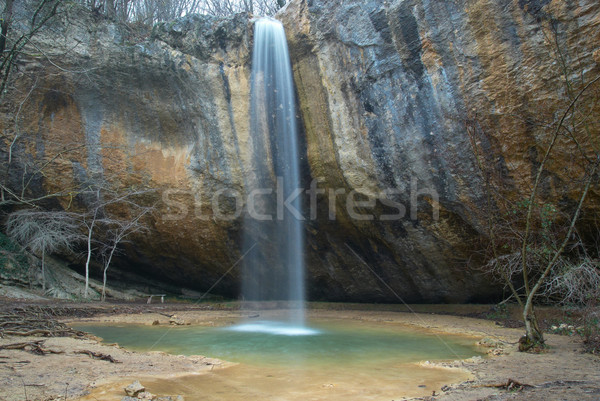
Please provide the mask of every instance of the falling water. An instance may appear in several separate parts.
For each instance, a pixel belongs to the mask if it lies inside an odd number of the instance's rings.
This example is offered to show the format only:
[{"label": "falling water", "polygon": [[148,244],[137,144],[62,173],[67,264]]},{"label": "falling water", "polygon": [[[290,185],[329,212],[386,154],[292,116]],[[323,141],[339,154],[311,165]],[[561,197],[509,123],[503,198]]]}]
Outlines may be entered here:
[{"label": "falling water", "polygon": [[289,321],[296,325],[304,324],[304,287],[303,228],[301,204],[299,194],[300,186],[299,157],[293,81],[287,43],[283,26],[278,20],[263,18],[255,22],[251,91],[251,133],[252,167],[246,176],[249,197],[247,214],[244,221],[245,229],[244,248],[248,253],[244,261],[243,295],[246,301],[286,301],[290,308]]}]

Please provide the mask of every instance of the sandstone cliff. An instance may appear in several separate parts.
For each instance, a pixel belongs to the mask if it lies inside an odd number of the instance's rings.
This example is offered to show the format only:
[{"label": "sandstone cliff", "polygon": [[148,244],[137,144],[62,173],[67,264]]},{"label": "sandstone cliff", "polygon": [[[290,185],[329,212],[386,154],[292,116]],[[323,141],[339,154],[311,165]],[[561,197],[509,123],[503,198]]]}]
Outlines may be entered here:
[{"label": "sandstone cliff", "polygon": [[[479,211],[485,204],[484,186],[474,158],[466,128],[475,121],[483,150],[509,183],[507,196],[515,202],[527,198],[538,161],[548,142],[548,135],[535,125],[553,122],[567,106],[564,80],[575,81],[578,73],[589,81],[600,72],[598,61],[600,6],[594,1],[494,1],[478,0],[453,2],[401,1],[390,2],[293,1],[281,17],[287,28],[308,147],[307,151],[312,177],[322,177],[332,187],[356,188],[374,195],[389,187],[400,190],[396,199],[409,210],[413,191],[431,189],[439,195],[440,219],[431,220],[432,212],[422,210],[428,206],[420,197],[418,219],[406,219],[398,223],[349,221],[319,224],[321,263],[327,265],[326,257],[343,261],[344,268],[332,267],[329,273],[314,273],[328,283],[330,276],[369,282],[369,289],[380,288],[367,270],[344,251],[343,241],[353,244],[390,285],[412,299],[439,300],[465,300],[471,296],[485,294],[484,278],[466,267],[468,259],[477,257],[481,244],[477,242],[478,233],[485,232],[485,221]],[[548,189],[545,196],[557,196],[578,167],[572,162],[577,149],[561,147],[546,184],[558,190]],[[341,256],[332,257],[332,243]],[[591,113],[598,113],[598,107],[591,106]],[[595,125],[592,136],[599,134]],[[381,289],[382,297],[390,293]]]},{"label": "sandstone cliff", "polygon": [[[512,189],[508,195],[518,199],[526,193],[546,138],[532,121],[552,121],[565,103],[562,57],[572,79],[600,74],[600,5],[594,0],[570,2],[540,0],[378,1],[293,0],[278,16],[286,26],[298,95],[299,121],[303,134],[303,181],[307,189],[314,178],[327,193],[318,197],[316,216],[306,222],[309,297],[313,299],[397,302],[397,294],[407,301],[464,301],[485,299],[499,290],[474,268],[482,248],[484,191],[466,128],[476,120],[487,155],[501,168]],[[214,194],[226,189],[244,192],[244,175],[250,167],[249,102],[252,20],[243,14],[224,20],[195,16],[155,27],[147,37],[83,13],[54,25],[34,42],[40,53],[22,59],[11,95],[13,109],[6,106],[0,123],[8,144],[16,131],[22,133],[14,150],[21,166],[11,170],[13,184],[18,186],[23,166],[31,160],[51,160],[43,178],[31,188],[39,194],[101,176],[118,185],[157,189],[147,200],[158,202],[150,235],[136,237],[119,266],[203,291],[228,272],[213,291],[235,297],[239,287],[242,218],[222,219],[209,206]],[[563,162],[549,166],[549,190],[568,179],[570,149],[563,149]],[[356,213],[373,219],[353,218],[345,206],[348,193],[377,198],[375,204],[358,207]],[[404,211],[404,218],[388,221],[385,217]],[[235,207],[227,204],[221,212],[230,214]],[[589,203],[597,205],[597,193]],[[329,217],[335,204],[335,220]]]}]

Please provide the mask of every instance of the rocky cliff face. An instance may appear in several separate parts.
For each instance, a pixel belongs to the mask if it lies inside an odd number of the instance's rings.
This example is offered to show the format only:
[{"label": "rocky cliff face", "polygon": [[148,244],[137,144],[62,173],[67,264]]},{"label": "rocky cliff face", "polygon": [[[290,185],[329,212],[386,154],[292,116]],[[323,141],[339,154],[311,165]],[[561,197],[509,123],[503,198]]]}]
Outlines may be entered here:
[{"label": "rocky cliff face", "polygon": [[[518,199],[526,192],[546,137],[534,128],[537,121],[552,121],[564,105],[564,71],[571,80],[600,74],[600,7],[595,0],[574,1],[475,0],[447,2],[409,0],[388,2],[308,0],[291,2],[278,16],[286,26],[298,95],[299,121],[303,134],[303,180],[307,190],[314,179],[325,193],[316,196],[315,213],[310,217],[311,198],[305,196],[309,296],[313,299],[368,301],[466,301],[486,298],[498,291],[467,262],[480,255],[485,222],[479,212],[485,202],[482,183],[466,129],[475,121],[487,156],[500,166],[512,188],[508,195]],[[23,167],[27,160],[50,160],[52,166],[34,189],[41,192],[67,187],[100,176],[118,185],[156,189],[147,199],[158,203],[151,234],[137,237],[119,263],[123,267],[162,277],[185,286],[205,291],[226,274],[213,291],[236,296],[239,287],[242,221],[231,198],[218,211],[210,207],[215,193],[225,199],[230,191],[244,192],[244,178],[250,168],[249,89],[252,20],[242,14],[225,20],[194,16],[159,26],[146,38],[83,14],[68,23],[58,23],[36,41],[44,54],[22,60],[12,95],[14,109],[5,108],[1,124],[8,144],[16,131],[22,133],[14,149]],[[549,166],[550,188],[568,177],[569,148],[563,152],[565,162]],[[18,185],[21,169],[13,169],[13,185]],[[365,202],[348,206],[348,198]]]},{"label": "rocky cliff face", "polygon": [[[398,222],[345,220],[318,222],[315,260],[310,264],[330,267],[312,274],[326,282],[341,282],[345,291],[368,297],[358,283],[368,283],[369,294],[391,299],[390,290],[383,287],[345,246],[349,243],[380,276],[403,296],[413,300],[465,300],[489,293],[483,276],[467,268],[467,260],[477,257],[483,243],[476,241],[487,223],[480,211],[486,204],[484,185],[472,151],[468,129],[477,126],[477,140],[488,160],[503,172],[509,190],[505,195],[515,202],[526,198],[532,184],[532,177],[548,142],[548,132],[535,126],[552,122],[567,108],[564,73],[572,83],[580,73],[586,82],[600,73],[598,62],[600,6],[594,1],[499,1],[481,0],[445,2],[425,1],[321,1],[292,2],[281,16],[287,28],[308,147],[307,152],[312,177],[322,177],[328,187],[354,189],[383,201],[389,198],[405,206],[407,217]],[[577,149],[562,147],[556,164],[548,170],[546,197],[556,196],[578,167],[572,158]],[[399,192],[391,197],[376,195],[390,187]],[[435,219],[430,206],[439,206],[439,219]],[[598,125],[591,129],[598,135]]]},{"label": "rocky cliff face", "polygon": [[[22,101],[19,122],[4,119],[3,128],[12,138],[18,124],[20,135],[15,151],[19,155],[20,169],[13,168],[13,186],[20,187],[23,165],[47,159],[51,163],[44,168],[45,179],[32,190],[37,193],[50,193],[67,188],[67,192],[90,180],[106,180],[122,188],[133,187],[156,190],[146,195],[146,204],[156,204],[151,233],[134,239],[120,263],[144,275],[151,275],[193,288],[208,289],[240,256],[238,248],[239,223],[204,217],[204,209],[218,187],[242,187],[243,154],[248,138],[248,124],[250,21],[243,15],[223,20],[194,16],[174,23],[157,26],[151,35],[140,36],[105,20],[83,13],[77,13],[64,21],[56,21],[36,38],[35,46],[44,50],[44,54],[34,58],[23,58],[15,77],[16,87],[11,93],[17,103],[9,115],[13,117]],[[229,295],[237,293],[237,272],[233,271],[216,291]],[[60,199],[63,207],[71,205],[71,198]]]}]

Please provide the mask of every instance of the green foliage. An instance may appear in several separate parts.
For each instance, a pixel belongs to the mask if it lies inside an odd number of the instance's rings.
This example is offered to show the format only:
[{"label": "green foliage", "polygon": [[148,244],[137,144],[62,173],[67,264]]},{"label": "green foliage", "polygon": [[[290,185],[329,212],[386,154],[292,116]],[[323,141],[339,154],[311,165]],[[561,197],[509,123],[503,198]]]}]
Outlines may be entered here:
[{"label": "green foliage", "polygon": [[557,210],[555,206],[548,203],[546,203],[541,206],[540,211],[541,223],[543,228],[547,230],[552,226],[557,216]]}]

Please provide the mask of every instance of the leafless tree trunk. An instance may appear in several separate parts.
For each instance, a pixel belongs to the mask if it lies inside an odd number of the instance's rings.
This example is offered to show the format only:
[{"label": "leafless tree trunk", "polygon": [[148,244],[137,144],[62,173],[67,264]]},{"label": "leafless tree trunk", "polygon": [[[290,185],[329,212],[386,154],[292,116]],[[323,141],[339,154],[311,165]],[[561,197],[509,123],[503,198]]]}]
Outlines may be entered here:
[{"label": "leafless tree trunk", "polygon": [[[143,207],[135,201],[137,197],[152,191],[144,190],[127,190],[121,193],[112,189],[108,184],[89,192],[95,199],[88,206],[88,210],[82,216],[83,224],[86,230],[87,244],[87,254],[85,268],[85,284],[84,297],[88,298],[90,267],[93,254],[97,249],[94,244],[101,246],[101,254],[109,256],[104,264],[104,275],[106,280],[106,274],[116,248],[128,235],[145,229],[145,226],[141,224],[140,219],[152,209]],[[108,209],[116,205],[126,206],[138,212],[132,219],[126,219],[109,216]],[[101,238],[103,234],[109,235],[107,241],[103,242]]]},{"label": "leafless tree trunk", "polygon": [[[490,272],[500,276],[510,289],[513,296],[522,308],[522,315],[526,330],[526,334],[521,343],[521,349],[527,349],[544,344],[544,336],[539,326],[535,312],[535,299],[547,286],[547,282],[560,281],[555,275],[564,274],[578,264],[568,264],[563,253],[575,243],[576,227],[591,188],[598,183],[598,170],[600,166],[600,150],[594,140],[586,144],[577,138],[577,133],[583,137],[592,132],[586,124],[590,116],[582,112],[582,104],[589,90],[600,82],[600,76],[591,80],[576,93],[570,84],[571,99],[554,125],[533,179],[534,183],[530,192],[520,206],[513,204],[499,207],[513,213],[503,214],[495,209],[497,202],[502,202],[502,176],[494,177],[494,167],[486,166],[483,154],[479,150],[476,126],[478,122],[471,122],[467,127],[478,168],[485,186],[488,240],[490,241],[491,257],[485,268]],[[579,157],[585,167],[585,174],[579,179],[573,178],[574,182],[580,182],[579,195],[576,206],[569,216],[560,217],[564,226],[552,232],[548,231],[550,226],[555,226],[557,217],[544,215],[547,204],[539,200],[539,191],[547,166],[556,156],[560,149],[559,144],[564,146],[565,137],[577,146],[580,152]],[[523,284],[522,288],[517,289],[512,281],[519,277]],[[516,213],[525,206],[524,215]],[[595,104],[595,99],[587,99],[590,104]]]},{"label": "leafless tree trunk", "polygon": [[135,233],[146,231],[149,229],[141,220],[146,214],[151,213],[154,208],[152,207],[140,207],[136,214],[133,218],[126,220],[118,220],[114,219],[106,222],[111,226],[108,237],[103,249],[104,260],[103,275],[103,283],[101,300],[105,301],[106,295],[107,273],[114,255],[117,250],[119,245],[129,236]]},{"label": "leafless tree trunk", "polygon": [[531,228],[533,211],[542,175],[551,154],[556,144],[560,134],[563,130],[566,119],[570,115],[580,99],[588,89],[600,80],[600,75],[583,87],[571,102],[563,114],[553,134],[537,172],[534,185],[529,200],[525,225],[525,231],[522,238],[521,257],[523,265],[523,276],[526,298],[525,305],[523,311],[523,317],[526,328],[526,335],[530,342],[534,344],[544,344],[544,339],[543,334],[539,327],[534,310],[533,299],[546,279],[570,240],[585,200],[587,196],[592,183],[597,180],[596,174],[599,162],[598,158],[594,160],[576,209],[572,218],[567,232],[561,244],[547,264],[543,272],[535,282],[531,288],[530,278],[528,273],[527,256],[529,245],[529,236]]},{"label": "leafless tree trunk", "polygon": [[45,293],[46,288],[46,284],[45,265],[45,245],[42,249],[41,267],[42,273],[42,288]]},{"label": "leafless tree trunk", "polygon": [[89,286],[89,268],[91,260],[92,252],[92,243],[94,231],[98,214],[98,209],[95,209],[92,214],[90,219],[84,218],[84,224],[87,230],[87,253],[85,267],[85,277],[84,298],[88,298]]},{"label": "leafless tree trunk", "polygon": [[102,288],[101,301],[104,302],[106,298],[106,293],[107,273],[108,269],[112,260],[113,255],[117,248],[116,243],[114,247],[113,245],[110,250],[104,265],[103,272],[103,284]]}]

